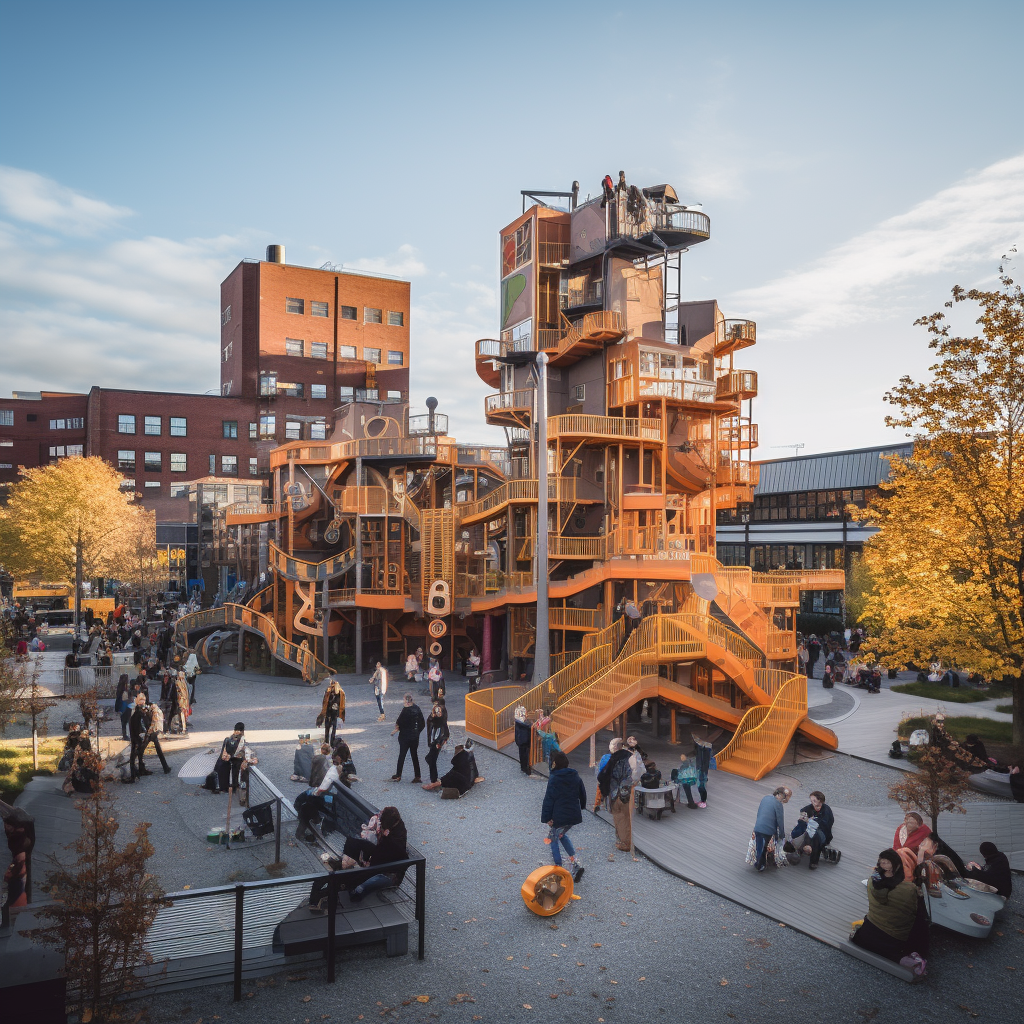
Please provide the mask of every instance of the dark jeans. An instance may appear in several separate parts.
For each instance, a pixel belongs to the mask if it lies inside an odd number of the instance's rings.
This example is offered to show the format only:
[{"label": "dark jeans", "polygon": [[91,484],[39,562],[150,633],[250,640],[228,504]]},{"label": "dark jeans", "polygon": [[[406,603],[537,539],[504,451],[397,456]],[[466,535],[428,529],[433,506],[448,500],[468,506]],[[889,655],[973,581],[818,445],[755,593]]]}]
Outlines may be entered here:
[{"label": "dark jeans", "polygon": [[194,674],[191,676],[186,676],[186,680],[190,690],[190,706],[195,700],[195,691],[196,675]]},{"label": "dark jeans", "polygon": [[144,768],[143,756],[146,743],[145,737],[131,740],[130,765],[130,769],[132,777],[138,777],[142,772]]},{"label": "dark jeans", "polygon": [[218,757],[215,768],[218,778],[220,788],[225,791],[230,787],[236,790],[239,788],[239,778],[242,760],[233,758],[227,761]]},{"label": "dark jeans", "polygon": [[418,752],[418,736],[414,739],[404,738],[399,734],[399,752],[396,771],[396,775],[402,775],[407,753],[411,755],[411,760],[414,771],[414,777],[419,778],[421,773]]},{"label": "dark jeans", "polygon": [[313,818],[323,814],[326,808],[323,795],[303,792],[294,800],[294,806],[298,819],[296,834],[299,839],[304,838],[310,822]]},{"label": "dark jeans", "polygon": [[339,718],[336,716],[326,716],[324,724],[325,733],[323,741],[333,746],[335,741],[335,737]]},{"label": "dark jeans", "polygon": [[144,752],[151,744],[155,749],[162,767],[166,773],[169,769],[158,735],[154,733],[147,738],[144,747]]},{"label": "dark jeans", "polygon": [[128,738],[128,726],[132,712],[132,708],[129,706],[120,712],[120,717],[122,728],[122,737],[126,739]]},{"label": "dark jeans", "polygon": [[815,678],[814,673],[815,664],[817,659],[813,658],[808,660],[807,668],[808,678]]},{"label": "dark jeans", "polygon": [[520,767],[522,772],[527,775],[532,774],[532,766],[530,762],[530,749],[531,745],[528,741],[527,743],[518,745]]},{"label": "dark jeans", "polygon": [[768,843],[773,838],[773,834],[755,833],[756,865],[759,868],[765,865],[765,861]]},{"label": "dark jeans", "polygon": [[435,745],[431,745],[425,758],[429,771],[429,775],[431,783],[437,782],[438,778],[437,761],[440,754],[440,748]]},{"label": "dark jeans", "polygon": [[898,963],[903,955],[904,942],[889,935],[875,925],[869,920],[865,920],[852,937],[853,944]]}]

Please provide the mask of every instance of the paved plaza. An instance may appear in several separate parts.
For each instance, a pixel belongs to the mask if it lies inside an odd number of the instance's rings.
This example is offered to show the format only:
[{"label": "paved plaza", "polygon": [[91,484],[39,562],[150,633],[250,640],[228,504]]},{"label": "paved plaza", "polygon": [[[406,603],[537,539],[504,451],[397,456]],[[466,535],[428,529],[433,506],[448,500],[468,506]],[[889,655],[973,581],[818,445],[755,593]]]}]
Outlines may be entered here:
[{"label": "paved plaza", "polygon": [[[990,942],[980,943],[935,930],[928,982],[914,987],[810,937],[770,912],[770,893],[758,913],[742,903],[742,892],[720,894],[666,872],[641,855],[615,852],[612,826],[588,812],[572,834],[587,871],[577,890],[581,898],[552,920],[533,916],[523,905],[518,891],[525,874],[550,859],[539,817],[545,782],[523,779],[515,760],[479,747],[478,763],[485,780],[460,801],[446,801],[411,784],[408,764],[403,782],[392,783],[397,745],[390,734],[405,686],[395,680],[385,703],[389,721],[378,723],[371,689],[364,680],[343,676],[349,715],[344,731],[359,770],[358,792],[375,806],[396,805],[408,824],[411,839],[427,857],[426,959],[386,957],[380,946],[358,947],[339,955],[337,983],[329,986],[321,963],[247,983],[242,1003],[232,1003],[230,985],[187,990],[148,1000],[154,1021],[245,1021],[394,1020],[534,1020],[541,1014],[576,1021],[655,1019],[784,1021],[805,1013],[835,1021],[946,1021],[979,1012],[986,1018],[1012,1018],[1013,983],[1024,967],[1024,915],[1019,894],[1010,901]],[[289,780],[297,733],[312,732],[323,691],[273,678],[224,669],[200,676],[191,733],[166,743],[172,774],[155,774],[130,787],[111,783],[123,825],[148,819],[156,852],[150,864],[168,892],[266,877],[274,844],[225,850],[205,843],[207,827],[222,822],[227,801],[177,780],[177,768],[197,750],[215,746],[240,718],[265,773],[291,798],[304,787]],[[787,825],[809,789],[823,787],[841,825],[884,812],[886,786],[900,769],[840,755],[813,762],[783,766],[758,784],[722,773],[712,777],[708,817],[687,828],[688,810],[666,822],[637,823],[636,840],[660,826],[685,853],[709,864],[729,862],[741,873],[749,825],[733,822],[729,812],[750,787],[766,793],[781,779],[797,791],[787,810]],[[754,880],[781,889],[814,885],[823,917],[834,907],[838,935],[851,917],[848,880],[825,866],[814,875],[798,868]],[[284,843],[285,875],[317,871],[316,858],[306,847]],[[635,730],[663,768],[679,755],[642,724]],[[454,683],[448,688],[453,741],[463,737],[463,686]],[[594,792],[593,774],[581,764],[589,795]],[[881,835],[899,813],[890,804]],[[847,861],[843,876],[860,867]]]}]

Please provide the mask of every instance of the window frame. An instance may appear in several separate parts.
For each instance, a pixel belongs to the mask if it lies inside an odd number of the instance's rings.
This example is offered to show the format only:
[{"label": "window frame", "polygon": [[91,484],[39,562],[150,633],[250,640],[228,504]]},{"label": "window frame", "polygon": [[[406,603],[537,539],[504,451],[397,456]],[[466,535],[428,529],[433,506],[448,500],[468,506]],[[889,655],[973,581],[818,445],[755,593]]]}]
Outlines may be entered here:
[{"label": "window frame", "polygon": [[[285,355],[292,357],[303,358],[305,355],[305,344],[304,339],[285,338]],[[294,351],[297,346],[298,351]]]},{"label": "window frame", "polygon": [[[404,366],[404,352],[400,350],[389,350],[387,352],[387,365],[392,366]],[[397,359],[391,358],[397,356]]]},{"label": "window frame", "polygon": [[[327,399],[327,385],[325,384],[312,383],[310,386],[310,398],[314,400]],[[318,394],[316,389],[320,389],[322,393]]]},{"label": "window frame", "polygon": [[356,321],[358,320],[358,306],[353,306],[341,305],[339,319],[343,320]]},{"label": "window frame", "polygon": [[[172,452],[169,457],[170,465],[170,472],[175,473],[183,473],[187,472],[187,453],[178,453]],[[176,466],[175,460],[182,460],[180,467]]]},{"label": "window frame", "polygon": [[[302,421],[292,421],[285,419],[285,440],[302,440]],[[297,427],[297,434],[294,432]]]},{"label": "window frame", "polygon": [[187,437],[187,417],[169,417],[169,436],[176,437]]},{"label": "window frame", "polygon": [[315,317],[326,318],[330,318],[329,302],[323,302],[315,300],[310,300],[310,315]]},{"label": "window frame", "polygon": [[404,311],[397,311],[387,310],[387,325],[390,326],[404,327]]},{"label": "window frame", "polygon": [[[372,363],[375,365],[382,365],[381,362],[382,350],[383,349],[369,346],[363,346],[363,362]],[[376,353],[376,358],[371,358],[370,353]]]},{"label": "window frame", "polygon": [[[162,472],[163,468],[162,463],[162,452],[156,451],[144,451],[143,468],[145,472]],[[153,455],[153,459],[149,458]]]},{"label": "window frame", "polygon": [[364,324],[383,324],[383,308],[364,307],[364,313],[363,320]]},{"label": "window frame", "polygon": [[258,477],[259,475],[258,457],[249,457],[249,473],[251,477]]},{"label": "window frame", "polygon": [[259,440],[276,440],[276,414],[273,413],[259,415]]},{"label": "window frame", "polygon": [[[305,315],[305,300],[301,298],[286,297],[286,313],[296,315]],[[298,308],[291,308],[294,306]]]},{"label": "window frame", "polygon": [[[136,435],[136,416],[133,414],[118,414],[118,434]],[[129,423],[130,420],[130,429],[128,429]]]},{"label": "window frame", "polygon": [[329,346],[327,342],[311,342],[310,349],[309,358],[325,360],[329,359]]},{"label": "window frame", "polygon": [[135,472],[137,462],[135,450],[117,450],[117,469],[121,472]]},{"label": "window frame", "polygon": [[0,409],[0,426],[14,426],[14,409]]},{"label": "window frame", "polygon": [[220,476],[226,476],[238,478],[238,459],[236,455],[230,454],[221,454],[220,459],[221,469]]},{"label": "window frame", "polygon": [[160,415],[144,415],[144,436],[162,436],[162,423],[163,417]]},{"label": "window frame", "polygon": [[238,420],[233,421],[222,421],[222,435],[224,439],[238,439]]}]

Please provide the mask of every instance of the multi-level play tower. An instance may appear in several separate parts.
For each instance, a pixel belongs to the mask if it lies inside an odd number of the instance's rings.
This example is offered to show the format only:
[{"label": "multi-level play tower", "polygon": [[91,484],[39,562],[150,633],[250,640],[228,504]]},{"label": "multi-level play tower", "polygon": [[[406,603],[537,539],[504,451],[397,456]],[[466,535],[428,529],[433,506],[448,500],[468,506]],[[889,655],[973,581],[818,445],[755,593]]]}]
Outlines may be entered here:
[{"label": "multi-level play tower", "polygon": [[[339,639],[351,642],[358,672],[372,659],[397,664],[419,646],[453,669],[460,651],[480,650],[484,688],[466,696],[467,731],[498,747],[511,741],[514,707],[549,713],[564,750],[574,748],[643,699],[657,700],[733,731],[733,739],[718,756],[719,767],[758,778],[777,764],[797,729],[820,745],[835,747],[835,735],[807,719],[806,680],[796,672],[795,616],[802,589],[841,589],[841,570],[754,573],[746,567],[722,567],[715,557],[715,511],[750,501],[757,478],[757,426],[750,417],[758,374],[736,367],[736,356],[757,341],[754,322],[724,318],[714,300],[681,302],[682,253],[711,236],[708,215],[680,204],[671,185],[637,188],[621,177],[597,198],[578,204],[577,193],[524,193],[524,213],[502,230],[500,337],[476,342],[476,372],[494,391],[484,403],[487,422],[505,428],[507,447],[463,446],[447,435],[447,419],[432,408],[426,416],[410,416],[406,407],[356,402],[340,410],[332,441],[286,443],[271,454],[275,501],[269,505],[232,507],[229,524],[276,523],[269,562],[273,582],[246,605],[202,612],[183,629],[232,624],[262,636],[275,657],[315,681]],[[547,536],[547,622],[538,624],[538,536]],[[539,442],[538,383],[546,378],[546,446]],[[536,660],[538,625],[551,653]],[[550,207],[539,197],[562,199],[569,209]]]}]

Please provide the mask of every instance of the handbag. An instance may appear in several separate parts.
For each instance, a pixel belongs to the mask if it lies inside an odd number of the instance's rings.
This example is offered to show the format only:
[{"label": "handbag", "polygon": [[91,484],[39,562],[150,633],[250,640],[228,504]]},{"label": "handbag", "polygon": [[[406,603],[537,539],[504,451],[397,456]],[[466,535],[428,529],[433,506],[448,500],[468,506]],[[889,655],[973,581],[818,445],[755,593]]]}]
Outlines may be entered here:
[{"label": "handbag", "polygon": [[317,716],[315,724],[316,724],[316,728],[322,726],[324,721],[324,716],[323,712]]},{"label": "handbag", "polygon": [[698,779],[696,767],[692,757],[674,771],[675,781],[681,784],[689,785],[693,785],[697,783]]}]

